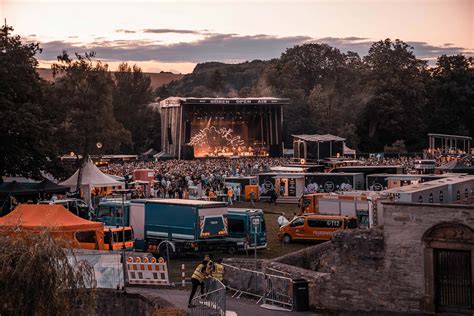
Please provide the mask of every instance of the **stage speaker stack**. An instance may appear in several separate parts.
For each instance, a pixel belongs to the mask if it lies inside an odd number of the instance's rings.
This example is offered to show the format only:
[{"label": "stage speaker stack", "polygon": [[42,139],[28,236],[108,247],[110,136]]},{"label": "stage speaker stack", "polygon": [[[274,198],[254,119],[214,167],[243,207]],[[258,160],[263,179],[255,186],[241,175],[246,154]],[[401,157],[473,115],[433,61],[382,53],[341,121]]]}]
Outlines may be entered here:
[{"label": "stage speaker stack", "polygon": [[170,144],[173,144],[172,136],[171,127],[169,127],[167,128],[168,144],[172,145]]},{"label": "stage speaker stack", "polygon": [[182,146],[181,155],[183,160],[193,160],[194,158],[194,147],[189,145],[184,145]]}]

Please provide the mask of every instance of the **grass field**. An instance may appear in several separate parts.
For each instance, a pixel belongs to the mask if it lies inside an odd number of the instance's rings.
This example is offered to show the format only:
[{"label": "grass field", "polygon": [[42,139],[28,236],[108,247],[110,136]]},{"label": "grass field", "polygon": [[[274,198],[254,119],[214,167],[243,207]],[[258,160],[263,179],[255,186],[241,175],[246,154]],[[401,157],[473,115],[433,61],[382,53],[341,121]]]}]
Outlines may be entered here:
[{"label": "grass field", "polygon": [[[298,211],[296,204],[270,204],[266,202],[256,202],[256,208],[264,210],[267,232],[267,238],[268,248],[265,250],[259,250],[256,257],[267,259],[275,258],[294,251],[310,246],[312,244],[300,244],[296,243],[288,244],[283,244],[277,239],[277,235],[279,228],[277,223],[277,219],[280,213],[284,213],[288,217],[293,218],[293,213]],[[171,282],[180,283],[181,281],[181,265],[185,264],[186,279],[190,277],[194,269],[203,258],[201,257],[189,257],[187,258],[170,259],[171,267],[170,276]],[[244,257],[254,258],[254,252],[250,251],[247,255],[245,252],[232,255],[226,254],[216,254],[210,256],[213,257]],[[244,202],[232,205],[235,208],[251,208],[250,203]]]}]

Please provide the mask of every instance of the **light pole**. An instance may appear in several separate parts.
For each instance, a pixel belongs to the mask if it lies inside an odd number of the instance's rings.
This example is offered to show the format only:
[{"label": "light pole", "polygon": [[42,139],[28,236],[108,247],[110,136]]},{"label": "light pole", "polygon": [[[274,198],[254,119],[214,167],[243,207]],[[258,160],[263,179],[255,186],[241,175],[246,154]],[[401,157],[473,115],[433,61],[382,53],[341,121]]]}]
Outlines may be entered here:
[{"label": "light pole", "polygon": [[117,194],[121,194],[122,200],[122,259],[124,275],[124,285],[125,283],[125,277],[126,271],[125,261],[126,263],[125,254],[125,249],[126,251],[125,244],[125,198],[126,194],[130,193],[134,190],[130,189],[117,189],[119,190],[114,190],[113,193]]}]

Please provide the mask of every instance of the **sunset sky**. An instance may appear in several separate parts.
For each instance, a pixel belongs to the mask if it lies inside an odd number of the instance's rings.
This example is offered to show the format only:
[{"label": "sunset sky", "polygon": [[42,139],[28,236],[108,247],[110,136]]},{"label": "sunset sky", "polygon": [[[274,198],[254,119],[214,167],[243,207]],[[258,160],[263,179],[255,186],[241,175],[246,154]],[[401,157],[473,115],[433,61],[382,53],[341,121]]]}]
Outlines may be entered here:
[{"label": "sunset sky", "polygon": [[474,0],[329,0],[323,1],[297,0],[277,1],[263,0],[257,1],[203,0],[173,1],[151,0],[147,1],[37,0],[22,1],[12,0],[0,0],[0,18],[4,19],[27,41],[39,41],[44,50],[38,57],[42,67],[48,67],[63,49],[71,53],[93,50],[113,68],[121,61],[136,63],[148,72],[167,71],[187,73],[192,71],[196,63],[209,61],[236,62],[255,59],[267,59],[278,57],[288,47],[308,42],[326,43],[339,48],[343,51],[352,50],[364,56],[373,41],[388,38],[404,40],[414,47],[418,57],[432,60],[442,54],[455,54],[461,52],[472,56],[474,51]]}]

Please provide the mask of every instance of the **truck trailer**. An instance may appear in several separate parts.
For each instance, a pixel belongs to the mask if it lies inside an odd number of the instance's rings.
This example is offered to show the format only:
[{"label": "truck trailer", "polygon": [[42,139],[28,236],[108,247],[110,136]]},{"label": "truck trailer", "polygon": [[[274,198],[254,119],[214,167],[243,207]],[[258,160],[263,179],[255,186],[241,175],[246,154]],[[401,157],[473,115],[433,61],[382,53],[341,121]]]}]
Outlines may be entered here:
[{"label": "truck trailer", "polygon": [[172,251],[178,253],[222,251],[227,250],[228,246],[227,236],[228,232],[226,202],[213,202],[197,200],[167,199],[140,199],[130,201],[130,225],[134,228],[135,240],[135,249],[154,253],[163,251],[162,247],[166,247],[165,240],[171,244]]}]

